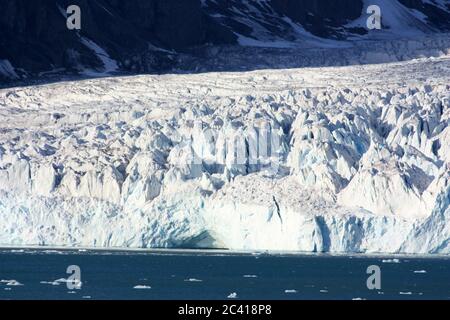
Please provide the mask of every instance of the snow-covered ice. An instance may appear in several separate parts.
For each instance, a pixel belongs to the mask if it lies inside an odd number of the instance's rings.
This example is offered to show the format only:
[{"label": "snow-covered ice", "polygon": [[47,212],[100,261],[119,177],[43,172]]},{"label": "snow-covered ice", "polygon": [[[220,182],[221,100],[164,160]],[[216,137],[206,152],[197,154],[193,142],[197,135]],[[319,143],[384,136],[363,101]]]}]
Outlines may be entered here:
[{"label": "snow-covered ice", "polygon": [[[0,245],[21,246],[39,245],[80,247],[171,248],[225,248],[239,250],[293,250],[319,252],[450,253],[450,57],[447,49],[430,59],[420,46],[423,57],[401,62],[335,67],[269,70],[182,75],[178,74],[115,77],[0,90]],[[269,136],[266,145],[253,143]]]},{"label": "snow-covered ice", "polygon": [[61,278],[53,281],[40,281],[40,284],[45,284],[54,286],[58,286],[62,284],[73,284],[73,286],[79,289],[82,285],[82,283],[80,280],[74,279],[68,280],[70,279]]}]

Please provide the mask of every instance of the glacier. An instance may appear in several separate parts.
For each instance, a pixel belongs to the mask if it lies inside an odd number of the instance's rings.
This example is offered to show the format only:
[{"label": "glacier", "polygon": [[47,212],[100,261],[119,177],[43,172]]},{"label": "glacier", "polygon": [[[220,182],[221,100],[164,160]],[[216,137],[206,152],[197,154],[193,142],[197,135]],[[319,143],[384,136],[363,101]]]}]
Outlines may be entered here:
[{"label": "glacier", "polygon": [[[275,250],[340,253],[450,253],[450,41],[444,36],[435,48],[421,45],[419,40],[408,40],[396,46],[388,45],[380,59],[364,48],[360,58],[383,62],[338,67],[292,68],[239,72],[122,76],[0,89],[0,246],[46,246],[120,248],[224,248],[234,250]],[[267,133],[267,154],[261,158],[262,145],[251,142]],[[337,60],[342,58],[333,48],[326,55]],[[397,59],[402,54],[416,58]]]}]

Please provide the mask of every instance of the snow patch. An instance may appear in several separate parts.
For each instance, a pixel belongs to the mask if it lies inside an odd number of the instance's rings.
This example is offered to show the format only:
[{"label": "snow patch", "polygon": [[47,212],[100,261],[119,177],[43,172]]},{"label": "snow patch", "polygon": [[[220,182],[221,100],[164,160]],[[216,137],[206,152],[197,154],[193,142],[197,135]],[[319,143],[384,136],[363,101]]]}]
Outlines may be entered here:
[{"label": "snow patch", "polygon": [[0,75],[1,75],[9,79],[19,79],[19,77],[15,71],[14,67],[13,67],[9,61],[10,60],[0,60]]},{"label": "snow patch", "polygon": [[[109,74],[114,72],[118,70],[119,68],[116,61],[110,58],[110,57],[107,52],[93,41],[85,37],[81,37],[81,42],[87,47],[93,51],[94,51],[97,56],[103,64],[104,69],[101,73],[105,74]],[[91,71],[87,71],[86,69],[85,74],[90,75],[96,75],[99,73],[98,72]]]}]

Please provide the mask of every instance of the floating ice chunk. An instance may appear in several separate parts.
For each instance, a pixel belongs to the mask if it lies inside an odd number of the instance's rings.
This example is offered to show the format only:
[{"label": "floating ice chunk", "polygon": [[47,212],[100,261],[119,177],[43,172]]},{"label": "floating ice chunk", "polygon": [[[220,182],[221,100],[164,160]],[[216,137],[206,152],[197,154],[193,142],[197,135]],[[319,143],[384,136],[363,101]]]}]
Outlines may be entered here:
[{"label": "floating ice chunk", "polygon": [[232,292],[234,293],[230,293],[227,297],[229,299],[237,299],[238,296],[236,292]]},{"label": "floating ice chunk", "polygon": [[43,252],[47,254],[59,254],[61,255],[65,253],[65,252],[58,250],[44,250]]},{"label": "floating ice chunk", "polygon": [[183,280],[186,282],[202,282],[204,281],[199,279],[193,278],[190,278],[188,279]]},{"label": "floating ice chunk", "polygon": [[46,284],[56,286],[58,286],[62,283],[55,281],[40,281],[40,284]]},{"label": "floating ice chunk", "polygon": [[293,294],[298,293],[298,291],[294,289],[286,289],[284,292],[287,294]]},{"label": "floating ice chunk", "polygon": [[423,274],[428,272],[425,270],[415,270],[414,273],[419,274]]},{"label": "floating ice chunk", "polygon": [[147,290],[151,289],[151,286],[145,285],[137,285],[133,287],[134,289],[141,290]]},{"label": "floating ice chunk", "polygon": [[400,260],[396,258],[392,259],[384,259],[383,258],[382,263],[400,263]]},{"label": "floating ice chunk", "polygon": [[75,289],[76,288],[78,289],[82,287],[82,283],[80,280],[76,279],[68,280],[70,279],[61,278],[53,281],[40,281],[40,284],[46,284],[56,286],[58,286],[62,284],[66,284],[69,283],[73,285]]},{"label": "floating ice chunk", "polygon": [[24,285],[16,280],[0,280],[0,283],[2,283],[6,285],[7,286],[22,286]]}]

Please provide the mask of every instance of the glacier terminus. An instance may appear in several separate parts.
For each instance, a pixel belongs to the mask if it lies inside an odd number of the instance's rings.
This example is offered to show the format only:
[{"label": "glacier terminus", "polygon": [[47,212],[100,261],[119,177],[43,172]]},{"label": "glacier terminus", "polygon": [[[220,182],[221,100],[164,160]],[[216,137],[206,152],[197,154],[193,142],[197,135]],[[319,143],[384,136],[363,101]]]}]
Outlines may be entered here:
[{"label": "glacier terminus", "polygon": [[[433,54],[404,61],[336,67],[260,70],[245,72],[121,76],[0,89],[0,244],[4,246],[58,246],[114,248],[223,248],[237,250],[282,250],[343,253],[354,252],[379,253],[450,253],[450,247],[450,72],[449,39],[444,37],[427,40],[407,40],[402,47],[411,52],[429,52]],[[252,138],[270,137],[262,144]],[[361,50],[360,59],[367,59],[368,53]],[[396,47],[384,50],[395,54]]]}]

